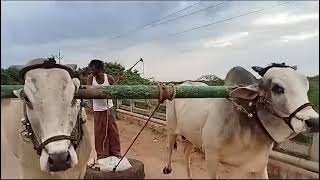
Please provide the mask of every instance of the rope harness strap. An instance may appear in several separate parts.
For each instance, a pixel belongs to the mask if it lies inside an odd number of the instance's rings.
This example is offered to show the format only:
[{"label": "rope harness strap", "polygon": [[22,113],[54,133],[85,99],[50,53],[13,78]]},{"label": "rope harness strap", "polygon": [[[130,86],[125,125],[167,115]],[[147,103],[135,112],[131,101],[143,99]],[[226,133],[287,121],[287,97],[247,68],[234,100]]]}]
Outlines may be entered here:
[{"label": "rope harness strap", "polygon": [[[126,155],[137,139],[147,125],[151,118],[160,106],[165,100],[169,100],[171,101],[175,98],[176,92],[176,88],[174,84],[170,84],[166,85],[163,83],[158,82],[157,84],[159,91],[159,97],[158,102],[156,106],[142,128],[136,136],[126,151],[117,164],[113,169],[113,172],[115,172],[120,163]],[[168,88],[168,86],[171,86],[171,88]]]},{"label": "rope harness strap", "polygon": [[[24,102],[23,107],[24,118],[22,118],[21,123],[26,128],[19,133],[24,141],[28,142],[27,139],[31,140],[38,155],[41,155],[42,149],[49,151],[44,147],[49,143],[61,140],[71,140],[70,146],[73,145],[75,150],[79,145],[81,140],[82,140],[83,132],[82,126],[85,122],[85,120],[82,116],[82,108],[85,104],[81,99],[80,108],[77,117],[76,123],[70,135],[71,136],[65,135],[59,135],[51,137],[42,142],[34,131],[29,120],[27,113],[27,106],[29,109],[33,109],[33,106],[22,89],[20,93],[21,98]],[[45,60],[41,63],[27,66],[20,70],[19,75],[21,79],[25,79],[25,74],[29,71],[35,69],[48,69],[57,68],[65,70],[68,72],[71,78],[75,77],[75,72],[69,67],[58,64],[56,64],[54,60],[50,59]]]},{"label": "rope harness strap", "polygon": [[20,134],[25,142],[27,142],[26,138],[27,139],[30,139],[34,146],[34,150],[36,150],[37,154],[40,155],[43,149],[47,152],[48,152],[45,146],[50,143],[53,142],[61,140],[70,140],[71,143],[74,147],[74,149],[77,149],[82,139],[83,133],[82,124],[86,123],[85,122],[81,115],[82,111],[83,104],[81,101],[80,108],[80,109],[78,113],[76,123],[72,131],[70,136],[64,135],[59,135],[51,137],[42,142],[39,139],[33,129],[29,120],[27,116],[26,108],[27,104],[25,102],[24,105],[24,118],[22,118],[21,123],[21,124],[25,126],[25,129],[20,132]]},{"label": "rope harness strap", "polygon": [[[257,118],[260,123],[261,121],[261,119],[259,117],[257,112],[258,110],[257,108],[258,104],[263,105],[261,106],[271,114],[276,117],[284,121],[284,122],[294,133],[294,129],[291,123],[292,118],[296,117],[294,118],[301,119],[295,115],[305,108],[310,106],[313,107],[313,106],[310,102],[303,104],[296,109],[286,117],[281,116],[274,112],[275,111],[271,102],[266,99],[266,97],[260,96],[259,96],[253,100],[249,102],[248,106],[250,107],[254,107],[252,111],[249,111],[244,107],[233,100],[231,99],[232,97],[225,98],[228,100],[236,107],[237,111],[240,111],[244,113],[249,117],[247,118],[253,118],[253,117]],[[265,129],[268,133],[270,135],[267,129]]]}]

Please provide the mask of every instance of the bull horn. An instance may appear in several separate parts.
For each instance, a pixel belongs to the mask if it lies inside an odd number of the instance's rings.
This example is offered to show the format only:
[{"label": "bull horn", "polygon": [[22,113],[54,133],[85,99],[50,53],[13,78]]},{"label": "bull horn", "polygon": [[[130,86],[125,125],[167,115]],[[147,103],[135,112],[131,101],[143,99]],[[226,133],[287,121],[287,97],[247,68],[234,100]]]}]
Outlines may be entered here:
[{"label": "bull horn", "polygon": [[260,75],[263,76],[265,69],[261,67],[257,66],[253,66],[252,69]]},{"label": "bull horn", "polygon": [[297,65],[295,65],[291,67],[292,69],[297,70]]}]

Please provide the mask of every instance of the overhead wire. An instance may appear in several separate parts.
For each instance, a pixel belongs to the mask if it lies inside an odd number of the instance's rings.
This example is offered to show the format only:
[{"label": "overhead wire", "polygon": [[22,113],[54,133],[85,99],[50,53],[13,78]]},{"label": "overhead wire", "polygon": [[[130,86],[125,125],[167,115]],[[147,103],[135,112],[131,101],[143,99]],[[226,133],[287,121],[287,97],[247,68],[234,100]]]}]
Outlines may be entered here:
[{"label": "overhead wire", "polygon": [[286,1],[288,2],[281,3],[277,5],[272,6],[268,8],[263,8],[256,10],[252,11],[242,14],[232,17],[217,21],[200,26],[188,29],[180,32],[169,34],[169,36],[170,36],[174,35],[172,36],[178,35],[192,31],[203,28],[217,24],[221,23],[235,19],[252,14],[267,10],[268,9],[270,9],[290,3],[290,1]]},{"label": "overhead wire", "polygon": [[158,23],[152,26],[153,27],[155,27],[159,25],[165,24],[170,22],[175,21],[184,17],[185,17],[195,14],[202,12],[208,9],[216,7],[225,3],[226,2],[220,2],[222,3],[217,3],[211,6],[201,9],[197,11],[192,12],[188,14],[177,17],[178,18],[170,19],[169,20],[159,23]]},{"label": "overhead wire", "polygon": [[[196,30],[210,26],[214,25],[228,21],[236,19],[256,13],[271,9],[277,7],[290,3],[292,2],[288,1],[287,2],[279,3],[281,4],[274,5],[270,7],[263,8],[256,10],[244,13],[245,14],[242,14],[228,18],[220,20],[210,23],[200,26],[192,28],[179,32],[169,34],[165,35],[168,37],[172,36],[176,36],[182,34],[192,31]],[[163,39],[165,37],[158,37],[160,38],[155,38],[151,40]],[[122,48],[115,48],[118,50],[124,49]]]},{"label": "overhead wire", "polygon": [[131,31],[128,31],[128,32],[121,35],[118,35],[111,38],[111,40],[117,39],[138,31],[143,29],[151,25],[164,19],[172,16],[178,14],[178,13],[186,10],[194,6],[199,4],[201,1],[198,2],[193,4],[186,7],[175,12],[171,13],[170,14],[156,20],[150,22],[140,27],[138,27],[135,29]]}]

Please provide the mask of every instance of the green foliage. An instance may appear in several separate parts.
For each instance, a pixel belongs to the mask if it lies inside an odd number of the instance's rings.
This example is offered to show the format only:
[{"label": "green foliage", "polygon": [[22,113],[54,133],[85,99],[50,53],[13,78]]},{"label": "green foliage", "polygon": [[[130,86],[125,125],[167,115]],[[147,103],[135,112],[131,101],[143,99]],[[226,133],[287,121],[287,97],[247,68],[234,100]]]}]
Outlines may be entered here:
[{"label": "green foliage", "polygon": [[311,103],[313,104],[316,111],[319,112],[319,75],[316,75],[318,76],[308,78],[309,82],[309,87],[308,96]]},{"label": "green foliage", "polygon": [[311,144],[312,142],[312,136],[309,134],[299,134],[291,139],[292,141],[299,142],[305,144]]},{"label": "green foliage", "polygon": [[[119,63],[115,62],[105,62],[104,65],[104,72],[108,74],[113,76],[116,80],[119,75],[124,75],[125,79],[122,80],[117,83],[119,85],[149,85],[151,82],[148,80],[141,77],[137,70],[131,71],[126,71],[125,73],[125,67]],[[78,76],[81,82],[81,84],[86,84],[86,79],[90,73],[90,69],[87,67],[83,67],[85,68],[79,68],[77,71]]]},{"label": "green foliage", "polygon": [[2,69],[1,67],[1,85],[18,85],[22,84],[22,80],[19,77],[19,73],[18,69],[14,68]]},{"label": "green foliage", "polygon": [[134,72],[130,71],[125,74],[125,79],[120,81],[118,84],[121,85],[149,85],[152,83],[147,79],[145,79],[141,77],[137,70],[132,71]]},{"label": "green foliage", "polygon": [[125,67],[120,64],[116,62],[108,62],[110,63],[105,63],[104,66],[105,73],[112,75],[115,78],[120,75],[124,75],[125,79],[122,80],[117,83],[119,85],[149,85],[151,82],[148,80],[141,77],[137,70],[131,71],[126,71],[125,73]]},{"label": "green foliage", "polygon": [[104,72],[115,77],[124,73],[125,67],[120,64],[121,63],[113,62],[108,62],[110,63],[105,62],[104,65]]}]

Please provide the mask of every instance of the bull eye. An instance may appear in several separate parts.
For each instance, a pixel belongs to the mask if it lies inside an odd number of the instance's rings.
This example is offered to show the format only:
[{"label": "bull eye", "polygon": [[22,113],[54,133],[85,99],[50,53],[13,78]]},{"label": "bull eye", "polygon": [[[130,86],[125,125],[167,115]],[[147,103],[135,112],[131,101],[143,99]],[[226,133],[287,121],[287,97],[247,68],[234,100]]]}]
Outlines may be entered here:
[{"label": "bull eye", "polygon": [[271,90],[276,94],[283,94],[284,92],[284,88],[277,84],[273,86]]}]

